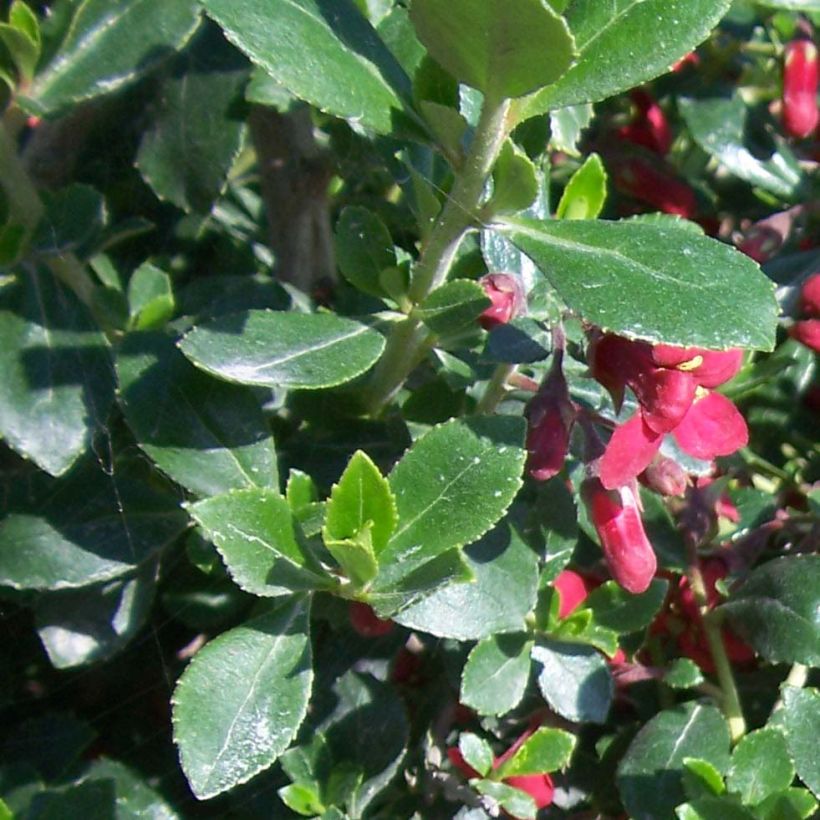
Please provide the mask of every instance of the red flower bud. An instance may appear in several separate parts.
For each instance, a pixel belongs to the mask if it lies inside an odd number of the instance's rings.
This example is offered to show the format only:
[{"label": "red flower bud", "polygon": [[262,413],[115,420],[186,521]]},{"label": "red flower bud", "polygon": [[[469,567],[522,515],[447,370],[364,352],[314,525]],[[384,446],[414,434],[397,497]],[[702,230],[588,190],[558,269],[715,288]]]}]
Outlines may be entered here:
[{"label": "red flower bud", "polygon": [[506,323],[524,312],[526,308],[526,300],[522,284],[519,278],[511,274],[505,273],[494,273],[482,277],[479,282],[492,303],[478,318],[478,322],[484,329],[489,330],[498,325]]},{"label": "red flower bud", "polygon": [[710,460],[718,456],[731,454],[748,443],[748,430],[744,418],[728,398],[718,393],[710,392],[702,398],[695,401],[680,424],[673,432],[678,444],[688,453],[696,458]]},{"label": "red flower bud", "polygon": [[688,484],[688,475],[677,462],[670,458],[657,455],[643,473],[641,477],[646,486],[664,496],[680,496],[684,494]]},{"label": "red flower bud", "polygon": [[562,371],[560,354],[556,353],[549,375],[527,407],[526,414],[528,425],[526,444],[528,455],[527,468],[530,475],[537,480],[547,480],[557,474],[563,466],[569,445],[569,440],[575,417],[575,409],[570,399],[565,379]]},{"label": "red flower bud", "polygon": [[599,465],[600,482],[607,490],[614,490],[626,484],[647,469],[660,448],[662,440],[662,434],[655,433],[644,421],[640,411],[614,430]]},{"label": "red flower bud", "polygon": [[598,479],[587,479],[582,486],[582,495],[587,506],[592,523],[600,539],[607,563],[617,583],[633,594],[644,592],[648,587],[657,569],[656,557],[644,530],[635,490],[628,484],[615,491],[607,491]]},{"label": "red flower bud", "polygon": [[808,317],[820,317],[820,273],[815,273],[809,277],[803,285],[801,290],[800,303],[800,308],[803,314]]},{"label": "red flower bud", "polygon": [[798,341],[815,351],[820,352],[820,318],[816,319],[808,319],[795,322],[789,329],[789,334]]},{"label": "red flower bud", "polygon": [[355,601],[350,603],[349,610],[349,618],[351,625],[355,631],[364,637],[378,637],[388,634],[394,627],[393,621],[379,618],[370,606],[362,602]]},{"label": "red flower bud", "polygon": [[562,619],[567,617],[585,600],[589,593],[587,582],[585,578],[573,570],[564,569],[557,577],[553,583],[559,595],[559,610],[558,617]]},{"label": "red flower bud", "polygon": [[[554,794],[554,787],[553,782],[549,774],[520,775],[508,777],[503,781],[508,785],[519,789],[530,795],[533,799],[538,809],[544,808],[552,803]],[[510,815],[512,818],[516,815]]]},{"label": "red flower bud", "polygon": [[818,79],[818,52],[813,43],[806,39],[796,39],[787,44],[785,49],[783,77],[783,122],[786,133],[797,138],[804,138],[810,136],[817,126],[819,113],[817,101]]}]

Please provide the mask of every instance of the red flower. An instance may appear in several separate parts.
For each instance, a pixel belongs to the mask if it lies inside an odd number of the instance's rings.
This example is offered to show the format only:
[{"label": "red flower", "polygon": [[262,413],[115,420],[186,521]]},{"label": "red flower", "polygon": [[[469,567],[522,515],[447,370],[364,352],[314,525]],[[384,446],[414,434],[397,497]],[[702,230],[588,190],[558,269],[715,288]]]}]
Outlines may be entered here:
[{"label": "red flower", "polygon": [[789,334],[798,341],[815,351],[820,352],[820,319],[808,319],[795,322],[789,329]]},{"label": "red flower", "polygon": [[784,129],[790,135],[797,138],[804,138],[810,136],[816,128],[818,121],[817,91],[818,87],[818,52],[813,43],[806,39],[796,39],[786,45],[784,59],[782,108]]},{"label": "red flower", "polygon": [[613,182],[617,188],[628,195],[647,203],[663,212],[694,220],[698,210],[697,200],[694,190],[674,173],[669,166],[652,160],[649,156],[634,155],[610,160]]},{"label": "red flower", "polygon": [[478,322],[484,329],[489,330],[498,325],[506,323],[517,316],[523,313],[526,307],[526,300],[522,284],[518,277],[507,273],[496,273],[484,276],[479,281],[489,299],[493,303],[478,317]]},{"label": "red flower", "polygon": [[379,637],[387,634],[394,628],[394,624],[392,620],[379,618],[370,606],[362,602],[355,601],[350,603],[349,610],[349,618],[351,625],[356,632],[365,637]]},{"label": "red flower", "polygon": [[616,490],[607,490],[598,478],[584,480],[581,491],[589,512],[591,521],[599,537],[606,560],[615,581],[629,592],[640,593],[647,589],[657,569],[656,557],[644,530],[635,488],[629,484],[620,487]]},{"label": "red flower", "polygon": [[559,594],[559,610],[558,617],[562,619],[567,617],[585,600],[589,593],[589,585],[587,579],[573,570],[564,569],[557,577],[553,583]]},{"label": "red flower", "polygon": [[672,132],[665,115],[657,101],[646,90],[634,89],[630,95],[632,100],[637,109],[637,114],[631,123],[622,127],[618,130],[618,135],[623,139],[642,146],[662,156],[667,154],[671,146],[673,138]]},{"label": "red flower", "polygon": [[556,475],[562,468],[569,446],[570,435],[575,418],[575,408],[571,401],[562,369],[562,355],[556,350],[549,374],[537,393],[528,404],[525,415],[528,421],[526,445],[528,453],[527,469],[530,475],[537,480],[546,480]]},{"label": "red flower", "polygon": [[820,317],[820,273],[815,273],[810,276],[802,286],[800,300],[800,307],[803,314],[809,317]]},{"label": "red flower", "polygon": [[789,329],[789,334],[803,344],[820,353],[820,272],[809,277],[802,287],[800,296],[799,307],[802,316],[806,317],[795,322]]}]

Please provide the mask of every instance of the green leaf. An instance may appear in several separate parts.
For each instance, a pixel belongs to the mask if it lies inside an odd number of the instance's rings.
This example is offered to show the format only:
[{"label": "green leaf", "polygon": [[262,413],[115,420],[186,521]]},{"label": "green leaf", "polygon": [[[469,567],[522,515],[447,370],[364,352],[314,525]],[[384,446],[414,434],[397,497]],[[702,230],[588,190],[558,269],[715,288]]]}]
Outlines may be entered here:
[{"label": "green leaf", "polygon": [[470,0],[413,0],[410,15],[419,38],[434,58],[457,79],[479,90],[492,99],[521,96],[558,80],[571,64],[575,53],[573,39],[563,18],[541,0],[491,0],[478,4]]},{"label": "green leaf", "polygon": [[481,738],[469,732],[465,732],[459,736],[458,747],[461,752],[463,757],[467,764],[477,771],[480,776],[486,776],[491,770],[493,766],[494,758],[493,752],[488,743]]},{"label": "green leaf", "polygon": [[378,561],[372,543],[372,521],[367,521],[360,531],[353,537],[345,539],[331,539],[323,532],[325,546],[339,565],[345,575],[357,589],[367,585],[374,579],[378,572]]},{"label": "green leaf", "polygon": [[535,802],[531,796],[522,790],[509,785],[491,780],[480,780],[474,783],[475,789],[481,794],[489,797],[505,810],[507,814],[520,820],[535,820],[537,809]]},{"label": "green leaf", "polygon": [[816,817],[815,813],[818,807],[818,802],[808,790],[797,788],[790,788],[771,795],[755,807],[755,814],[762,820],[805,820],[810,817]]},{"label": "green leaf", "polygon": [[18,275],[15,281],[0,288],[0,371],[3,375],[3,389],[0,393],[0,433],[9,445],[52,475],[63,475],[87,449],[95,433],[104,426],[114,395],[114,380],[108,343],[96,327],[84,306],[47,271],[31,271]]},{"label": "green leaf", "polygon": [[171,338],[157,333],[136,333],[127,336],[120,349],[117,362],[122,404],[126,418],[140,445],[160,469],[196,495],[209,496],[251,486],[278,487],[277,459],[273,439],[257,398],[246,388],[221,382],[199,371],[176,348]]},{"label": "green leaf", "polygon": [[114,581],[95,587],[47,593],[36,602],[34,613],[36,628],[51,663],[55,668],[63,669],[108,659],[121,650],[133,638],[146,622],[154,597],[156,582],[156,565],[149,561],[134,577],[120,581]]},{"label": "green leaf", "polygon": [[524,694],[529,676],[531,663],[530,656],[533,644],[524,634],[494,635],[485,638],[472,649],[463,670],[461,683],[460,702],[483,715],[499,715],[507,713],[517,706]]},{"label": "green leaf", "polygon": [[172,495],[162,494],[136,480],[103,474],[95,465],[82,464],[62,480],[47,479],[39,481],[28,498],[10,500],[5,518],[0,524],[0,584],[17,589],[58,590],[85,587],[129,574],[175,539],[187,526],[187,518]]},{"label": "green leaf", "polygon": [[269,387],[317,389],[335,386],[351,380],[365,371],[378,359],[386,343],[382,335],[360,323],[328,313],[310,314],[251,310],[218,318],[194,328],[179,343],[180,348],[198,367],[228,381]]},{"label": "green leaf", "polygon": [[132,329],[143,330],[164,325],[173,315],[175,304],[171,280],[167,273],[148,262],[144,262],[134,272],[129,280],[127,293],[130,317],[129,325]]},{"label": "green leaf", "polygon": [[27,109],[36,114],[46,114],[65,108],[74,103],[112,92],[142,77],[161,60],[186,43],[199,23],[199,8],[195,0],[84,0],[76,12],[67,35],[55,57],[38,75],[22,101]]},{"label": "green leaf", "polygon": [[768,159],[758,159],[762,147],[749,144],[747,121],[749,110],[741,98],[736,95],[729,98],[682,98],[678,100],[678,107],[694,140],[709,154],[719,161],[729,172],[753,185],[790,201],[796,201],[802,178],[802,173],[798,161],[785,142],[780,142],[774,146],[767,146]]},{"label": "green leaf", "polygon": [[618,769],[616,780],[624,806],[631,817],[641,820],[655,820],[672,816],[675,807],[685,800],[682,785],[683,762],[684,758],[697,757],[710,763],[720,772],[726,771],[729,761],[729,730],[725,720],[715,707],[689,702],[658,713],[646,723],[633,740]]},{"label": "green leaf", "polygon": [[782,691],[786,738],[789,751],[794,762],[798,776],[812,791],[816,797],[820,798],[820,757],[817,753],[817,739],[820,735],[820,692],[815,688],[800,689],[795,687],[785,686]]},{"label": "green leaf", "polygon": [[[40,53],[40,45],[39,38],[33,38],[29,32],[14,25],[0,23],[0,39],[14,62],[23,84],[28,84],[33,78]],[[16,7],[19,15],[20,7],[27,8],[24,3],[18,3]],[[36,31],[36,18],[29,9],[29,14],[33,17]]]},{"label": "green leaf", "polygon": [[516,213],[529,207],[539,194],[539,185],[535,167],[526,154],[509,139],[504,143],[492,172],[493,186],[491,198],[482,210],[487,214]]},{"label": "green leaf", "polygon": [[596,624],[623,633],[637,631],[649,625],[652,621],[664,602],[669,585],[668,581],[661,579],[654,579],[646,591],[637,595],[629,594],[613,581],[606,582],[591,592],[584,603],[584,607],[591,610]]},{"label": "green leaf", "polygon": [[83,774],[83,782],[106,781],[114,783],[117,803],[116,816],[117,820],[142,820],[147,817],[153,820],[177,820],[178,815],[158,792],[153,789],[135,772],[120,762],[104,758],[97,758]]},{"label": "green leaf", "polygon": [[704,678],[699,666],[695,662],[688,658],[677,658],[670,665],[664,674],[662,679],[665,684],[673,688],[680,689],[684,689],[693,688],[703,683]]},{"label": "green leaf", "polygon": [[380,297],[386,293],[379,280],[380,273],[387,268],[395,267],[397,263],[395,251],[391,235],[382,220],[373,212],[359,206],[348,206],[343,209],[336,225],[335,234],[337,263],[342,274],[356,287],[363,292]]},{"label": "green leaf", "polygon": [[247,63],[231,46],[201,38],[193,50],[186,53],[185,63],[172,75],[165,79],[159,92],[160,106],[153,123],[142,135],[136,163],[143,177],[159,198],[171,202],[184,210],[206,214],[227,185],[228,174],[242,146],[246,124],[235,112],[248,74]]},{"label": "green leaf", "polygon": [[382,591],[388,590],[421,566],[441,555],[478,539],[498,521],[512,501],[520,486],[525,454],[523,447],[524,423],[519,417],[494,417],[453,420],[437,426],[418,439],[389,475],[390,486],[396,498],[398,527],[380,556],[380,572],[374,587]]},{"label": "green leaf", "polygon": [[573,174],[563,192],[556,211],[556,216],[560,219],[596,219],[602,210],[606,197],[606,186],[607,176],[602,162],[598,154],[592,153],[587,158],[581,167]]},{"label": "green leaf", "polygon": [[45,210],[31,238],[31,247],[44,254],[77,253],[82,256],[97,240],[107,220],[105,200],[101,193],[89,185],[75,183],[53,193],[46,193],[44,200]]},{"label": "green leaf", "polygon": [[745,582],[718,611],[726,614],[733,630],[767,660],[773,663],[786,662],[820,666],[820,628],[817,614],[820,609],[820,555],[803,555],[782,557],[768,562],[754,570]]},{"label": "green leaf", "polygon": [[756,815],[738,804],[732,797],[713,797],[707,796],[677,807],[675,813],[679,820],[754,820]]},{"label": "green leaf", "polygon": [[475,280],[457,279],[448,282],[434,290],[416,309],[413,313],[435,333],[441,335],[454,334],[474,323],[478,317],[491,303],[483,288]]},{"label": "green leaf", "polygon": [[550,147],[558,151],[563,151],[572,156],[580,157],[581,153],[578,146],[582,137],[582,133],[591,123],[593,116],[593,108],[591,104],[580,104],[582,105],[569,106],[549,111],[550,129]]},{"label": "green leaf", "polygon": [[329,586],[331,582],[304,548],[302,538],[286,500],[272,489],[247,489],[234,491],[198,502],[189,508],[190,514],[203,528],[220,552],[234,581],[243,589],[255,595],[272,597]]},{"label": "green leaf", "polygon": [[116,795],[114,782],[110,780],[94,780],[69,785],[62,789],[48,789],[33,796],[28,815],[39,820],[62,820],[69,817],[81,817],[87,820],[110,820],[115,817]]},{"label": "green leaf", "polygon": [[771,8],[775,8],[809,12],[814,11],[820,12],[820,0],[757,0],[760,5]]},{"label": "green leaf", "polygon": [[688,799],[694,800],[704,796],[714,796],[723,794],[726,790],[723,777],[720,771],[709,761],[698,758],[686,758],[682,760],[683,765],[682,780],[683,787]]},{"label": "green leaf", "polygon": [[470,583],[450,584],[441,588],[396,615],[394,619],[402,625],[438,636],[466,640],[477,640],[499,633],[522,631],[525,627],[525,618],[536,603],[538,576],[538,560],[536,555],[508,524],[502,523],[464,550],[464,558],[474,577]]},{"label": "green leaf", "polygon": [[568,765],[576,744],[576,737],[571,733],[558,729],[542,727],[536,730],[501,768],[498,773],[500,777],[529,775],[547,773],[562,769]]},{"label": "green leaf", "polygon": [[250,620],[211,641],[197,653],[179,680],[173,696],[174,740],[179,747],[181,764],[193,792],[200,799],[207,799],[230,789],[268,768],[292,741],[306,714],[312,683],[309,607],[306,598],[292,597],[269,607]]},{"label": "green leaf", "polygon": [[278,790],[278,794],[287,807],[301,815],[311,817],[322,814],[325,808],[315,790],[309,786],[301,784],[291,784]]},{"label": "green leaf", "polygon": [[542,666],[538,676],[538,685],[549,706],[561,716],[573,722],[594,723],[605,723],[613,697],[614,687],[606,662],[599,652],[589,646],[558,642],[541,638],[532,652],[532,658]]},{"label": "green leaf", "polygon": [[389,134],[403,111],[403,100],[410,99],[410,80],[369,23],[351,0],[204,0],[205,11],[219,23],[229,40],[289,91],[320,109],[380,133]]},{"label": "green leaf", "polygon": [[752,260],[721,242],[664,225],[586,220],[541,222],[521,219],[508,222],[503,229],[514,244],[531,257],[568,306],[587,321],[627,337],[684,346],[692,345],[723,350],[734,346],[767,349],[773,348],[777,308],[772,285]]},{"label": "green leaf", "polygon": [[578,55],[574,64],[557,82],[525,100],[526,116],[532,116],[569,105],[599,101],[645,82],[668,71],[673,64],[705,39],[729,8],[730,0],[617,0],[605,3],[577,0],[567,8],[567,20],[574,37]]},{"label": "green leaf", "polygon": [[795,775],[795,768],[789,755],[784,734],[776,729],[770,728],[762,728],[745,735],[733,750],[730,769],[727,774],[726,785],[729,790],[740,795],[744,803],[755,805],[770,795],[790,786]]}]

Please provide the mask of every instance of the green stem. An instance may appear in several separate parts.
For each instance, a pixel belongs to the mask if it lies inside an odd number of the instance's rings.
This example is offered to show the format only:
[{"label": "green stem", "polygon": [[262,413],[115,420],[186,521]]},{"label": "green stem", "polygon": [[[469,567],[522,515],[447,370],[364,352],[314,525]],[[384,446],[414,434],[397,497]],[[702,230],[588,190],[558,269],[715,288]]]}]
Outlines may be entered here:
[{"label": "green stem", "polygon": [[[23,227],[28,238],[32,235],[44,212],[44,207],[37,190],[18,154],[16,142],[9,134],[7,128],[8,118],[0,126],[0,184],[5,190],[13,220]],[[93,297],[95,285],[82,265],[72,253],[51,257],[46,261],[54,274],[73,290],[81,301],[93,309]]]},{"label": "green stem", "polygon": [[709,605],[706,587],[696,554],[691,557],[688,575],[691,589],[700,612],[704,631],[714,664],[722,696],[722,707],[728,723],[733,744],[737,742],[746,733],[746,725],[733,673],[725,647],[719,624],[709,617]]},{"label": "green stem", "polygon": [[477,404],[474,412],[477,414],[490,414],[494,412],[498,404],[502,401],[508,390],[507,382],[516,370],[516,365],[512,364],[498,364],[488,382],[483,394]]},{"label": "green stem", "polygon": [[[781,685],[781,692],[784,687],[790,687],[801,688],[806,685],[811,667],[802,664],[796,663],[791,668],[788,675]],[[776,702],[771,711],[772,716],[783,706],[783,700],[781,696]]]},{"label": "green stem", "polygon": [[[486,98],[471,145],[463,164],[457,173],[450,194],[423,247],[414,271],[409,293],[412,304],[418,304],[445,281],[462,238],[473,224],[481,203],[485,185],[508,131],[507,118],[509,100],[496,101]],[[397,323],[388,334],[386,349],[371,377],[366,393],[367,408],[372,415],[377,415],[396,394],[412,370],[423,357],[435,339],[429,332],[422,332],[419,320],[411,315]]]}]

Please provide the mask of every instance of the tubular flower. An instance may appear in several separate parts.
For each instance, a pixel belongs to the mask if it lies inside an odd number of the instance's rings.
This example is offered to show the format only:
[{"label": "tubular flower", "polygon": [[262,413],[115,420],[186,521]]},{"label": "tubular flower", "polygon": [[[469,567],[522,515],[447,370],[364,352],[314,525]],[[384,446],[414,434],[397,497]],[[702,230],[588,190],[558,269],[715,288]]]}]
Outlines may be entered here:
[{"label": "tubular flower", "polygon": [[589,513],[591,521],[599,537],[606,560],[615,581],[626,590],[634,594],[644,592],[648,587],[657,569],[656,557],[643,526],[636,489],[633,484],[624,485],[616,490],[607,490],[599,479],[591,478],[584,481],[581,492]]},{"label": "tubular flower", "polygon": [[683,450],[697,458],[712,459],[720,455],[728,455],[747,443],[748,431],[741,415],[729,400],[710,390],[735,376],[742,362],[742,350],[716,351],[634,341],[611,334],[605,334],[592,339],[588,357],[592,375],[609,390],[618,408],[621,404],[625,387],[631,387],[640,405],[639,412],[614,431],[600,464],[600,478],[605,488],[610,489],[622,486],[647,469],[660,449],[664,434],[672,433]]},{"label": "tubular flower", "polygon": [[698,211],[697,200],[694,190],[684,181],[674,174],[669,165],[655,161],[649,156],[632,155],[627,157],[620,157],[611,161],[611,167],[613,182],[617,188],[628,195],[651,205],[665,213],[676,215],[689,219],[694,219]]},{"label": "tubular flower", "polygon": [[820,272],[809,277],[804,284],[801,290],[799,306],[802,318],[798,319],[789,329],[789,334],[794,338],[811,349],[820,352]]},{"label": "tubular flower", "polygon": [[806,39],[796,39],[787,44],[784,57],[782,105],[784,129],[792,137],[803,138],[810,136],[817,126],[819,114],[817,101],[818,81],[818,52],[814,44]]},{"label": "tubular flower", "polygon": [[664,157],[668,153],[672,143],[673,137],[671,129],[662,108],[649,92],[641,89],[634,89],[630,95],[633,103],[637,109],[637,116],[629,123],[618,130],[619,137],[632,143],[640,145]]},{"label": "tubular flower", "polygon": [[478,318],[478,322],[485,330],[489,330],[498,325],[506,323],[525,312],[526,306],[526,298],[522,284],[518,277],[508,273],[496,273],[486,275],[480,279],[479,283],[492,303]]},{"label": "tubular flower", "polygon": [[575,408],[571,401],[562,369],[562,355],[556,350],[550,372],[538,392],[529,403],[525,414],[528,422],[526,445],[528,453],[527,470],[532,477],[541,481],[550,479],[561,470],[569,447],[569,439],[575,419]]}]

